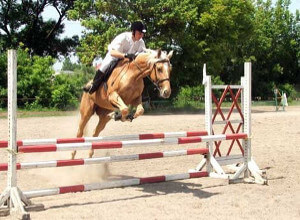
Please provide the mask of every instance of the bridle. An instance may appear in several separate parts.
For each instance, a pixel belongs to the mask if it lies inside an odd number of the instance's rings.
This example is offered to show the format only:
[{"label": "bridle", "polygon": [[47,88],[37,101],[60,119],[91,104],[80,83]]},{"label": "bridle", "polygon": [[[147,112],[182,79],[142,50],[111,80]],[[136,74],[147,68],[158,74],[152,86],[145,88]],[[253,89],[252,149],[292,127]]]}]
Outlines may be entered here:
[{"label": "bridle", "polygon": [[[147,76],[147,77],[159,91],[160,88],[159,86],[162,82],[166,81],[170,81],[170,78],[167,78],[159,80],[157,76],[156,65],[158,63],[163,63],[168,62],[170,65],[170,63],[169,59],[166,58],[160,59],[155,62],[151,70],[151,74],[154,68],[155,73],[155,77],[156,79],[157,80],[153,81],[150,76],[152,74],[148,75]],[[133,60],[135,64],[141,72],[143,71],[135,61],[136,60]]]}]

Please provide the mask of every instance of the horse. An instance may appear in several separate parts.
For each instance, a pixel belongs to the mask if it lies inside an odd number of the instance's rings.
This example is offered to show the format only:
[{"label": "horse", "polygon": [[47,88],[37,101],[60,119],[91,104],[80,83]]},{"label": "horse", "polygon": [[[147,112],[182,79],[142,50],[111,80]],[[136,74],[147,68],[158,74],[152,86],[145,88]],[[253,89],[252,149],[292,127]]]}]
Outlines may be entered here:
[{"label": "horse", "polygon": [[[159,95],[163,98],[169,98],[171,93],[170,79],[171,67],[170,60],[173,54],[173,50],[168,53],[160,50],[153,50],[147,49],[146,52],[138,54],[131,62],[129,59],[124,59],[119,62],[108,79],[106,83],[102,83],[96,92],[92,94],[87,93],[83,93],[80,105],[80,120],[77,133],[77,137],[82,137],[84,129],[91,116],[95,113],[99,116],[99,120],[94,132],[93,137],[97,137],[101,131],[105,128],[106,124],[114,117],[116,121],[117,116],[115,111],[119,110],[121,114],[120,119],[122,122],[134,119],[140,116],[145,112],[142,103],[142,94],[144,87],[144,78],[148,77],[157,88],[159,91]],[[136,110],[133,116],[129,114],[129,106],[135,107]],[[95,150],[91,149],[89,153],[90,159],[93,155]],[[74,159],[77,151],[72,151],[72,159]]]}]

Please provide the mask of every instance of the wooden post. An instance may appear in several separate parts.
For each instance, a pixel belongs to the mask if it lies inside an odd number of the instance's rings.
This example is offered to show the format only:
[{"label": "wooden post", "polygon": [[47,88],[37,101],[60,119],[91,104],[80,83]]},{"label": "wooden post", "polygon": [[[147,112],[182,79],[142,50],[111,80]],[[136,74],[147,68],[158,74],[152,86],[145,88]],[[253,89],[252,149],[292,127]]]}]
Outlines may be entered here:
[{"label": "wooden post", "polygon": [[[24,208],[33,204],[25,197],[21,190],[18,189],[17,184],[16,168],[17,154],[17,140],[16,142],[17,134],[17,56],[15,50],[9,50],[8,53],[8,111],[8,126],[9,130],[8,139],[8,164],[7,183],[7,187],[1,195],[0,198],[0,216],[11,214],[12,215],[21,215],[22,219],[30,219],[30,215]],[[39,205],[37,206],[32,206],[31,208],[40,210],[44,206]]]},{"label": "wooden post", "polygon": [[[248,138],[243,141],[244,155],[244,162],[243,164],[230,179],[229,182],[231,183],[246,182],[262,184],[267,184],[267,180],[268,179],[264,178],[265,172],[259,169],[252,157],[251,146],[251,140],[252,136],[251,129],[251,104],[252,100],[251,85],[252,80],[251,77],[252,73],[251,62],[246,62],[244,65],[244,76],[241,80],[244,86],[243,93],[243,107],[244,123],[243,132],[247,134]],[[240,178],[241,175],[244,178]]]}]

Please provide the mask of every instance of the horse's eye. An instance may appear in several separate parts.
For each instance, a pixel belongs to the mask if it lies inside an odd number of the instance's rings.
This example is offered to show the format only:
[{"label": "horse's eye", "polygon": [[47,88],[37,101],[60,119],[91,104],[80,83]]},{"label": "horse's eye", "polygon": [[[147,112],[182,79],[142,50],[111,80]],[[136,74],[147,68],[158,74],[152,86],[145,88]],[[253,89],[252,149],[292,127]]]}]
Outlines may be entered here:
[{"label": "horse's eye", "polygon": [[158,68],[158,70],[157,68],[158,72],[162,72],[162,68]]}]

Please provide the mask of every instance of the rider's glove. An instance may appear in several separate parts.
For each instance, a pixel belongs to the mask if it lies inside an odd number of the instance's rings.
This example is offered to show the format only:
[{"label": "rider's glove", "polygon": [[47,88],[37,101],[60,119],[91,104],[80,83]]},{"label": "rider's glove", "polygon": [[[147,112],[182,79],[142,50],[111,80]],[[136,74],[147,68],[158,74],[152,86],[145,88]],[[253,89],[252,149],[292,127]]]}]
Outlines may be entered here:
[{"label": "rider's glove", "polygon": [[124,57],[129,59],[131,61],[135,59],[136,55],[135,54],[127,53],[126,53]]}]

